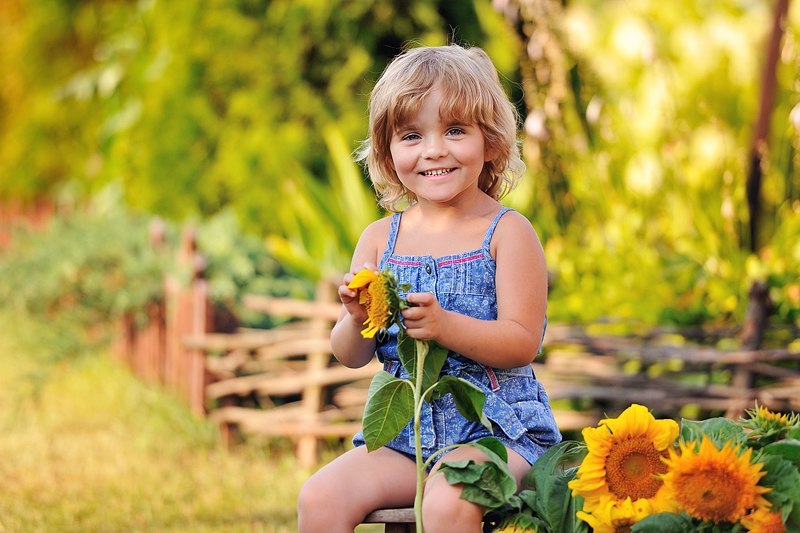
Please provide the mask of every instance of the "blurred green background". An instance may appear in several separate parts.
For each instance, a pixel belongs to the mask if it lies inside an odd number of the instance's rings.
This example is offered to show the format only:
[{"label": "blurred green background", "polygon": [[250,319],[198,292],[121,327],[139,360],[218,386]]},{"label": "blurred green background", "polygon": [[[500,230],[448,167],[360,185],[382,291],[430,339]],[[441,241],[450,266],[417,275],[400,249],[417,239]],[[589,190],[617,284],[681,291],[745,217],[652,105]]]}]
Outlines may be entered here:
[{"label": "blurred green background", "polygon": [[[520,137],[528,170],[522,183],[504,202],[528,216],[542,237],[551,276],[550,319],[556,322],[619,324],[622,331],[655,326],[738,328],[745,318],[751,284],[765,281],[772,304],[770,323],[797,332],[800,315],[800,2],[790,3],[779,51],[770,126],[764,138],[757,243],[750,238],[746,186],[775,0],[395,0],[1,0],[0,5],[0,206],[52,206],[56,215],[47,226],[31,231],[20,228],[0,250],[1,401],[13,406],[0,419],[0,457],[0,475],[0,525],[0,531],[71,530],[177,530],[292,530],[293,496],[304,475],[270,453],[244,458],[219,454],[207,427],[149,389],[87,356],[107,345],[97,328],[159,296],[164,273],[175,268],[148,243],[148,225],[157,216],[165,222],[167,243],[176,244],[182,224],[195,224],[215,302],[249,325],[264,325],[264,318],[244,312],[240,298],[249,293],[311,297],[316,281],[340,276],[362,228],[381,215],[362,169],[352,162],[352,153],[367,134],[367,95],[389,59],[408,45],[442,45],[451,41],[484,47],[494,61],[522,117]],[[95,457],[114,462],[119,448],[133,460],[115,476],[84,469],[86,442],[71,439],[73,435],[108,444]],[[126,407],[125,416],[57,400],[76,390],[98,390],[98,400]],[[152,495],[139,484],[142,469],[174,479]],[[266,494],[280,484],[284,498],[275,508],[263,508]],[[172,472],[174,462],[199,465],[199,475]],[[204,501],[191,494],[198,485],[217,492]],[[241,481],[218,483],[219,471],[233,472]],[[52,488],[71,477],[80,480],[61,491]],[[129,443],[124,436],[136,428],[143,436]]]},{"label": "blurred green background", "polygon": [[792,4],[782,42],[768,146],[763,163],[762,210],[757,251],[751,255],[745,189],[773,7],[772,1],[603,1],[499,1],[215,0],[206,2],[5,0],[0,8],[0,199],[27,202],[50,198],[63,210],[78,210],[105,191],[123,209],[139,215],[157,215],[175,223],[227,217],[232,230],[259,239],[289,273],[307,281],[341,273],[362,227],[380,215],[364,173],[351,162],[351,154],[366,134],[368,92],[387,62],[407,44],[441,45],[453,40],[487,48],[526,121],[522,136],[529,169],[524,184],[506,201],[533,220],[545,244],[553,282],[550,310],[555,320],[588,321],[613,317],[653,324],[740,323],[752,280],[768,280],[777,321],[794,323],[800,308],[800,225],[798,39],[800,7]]}]

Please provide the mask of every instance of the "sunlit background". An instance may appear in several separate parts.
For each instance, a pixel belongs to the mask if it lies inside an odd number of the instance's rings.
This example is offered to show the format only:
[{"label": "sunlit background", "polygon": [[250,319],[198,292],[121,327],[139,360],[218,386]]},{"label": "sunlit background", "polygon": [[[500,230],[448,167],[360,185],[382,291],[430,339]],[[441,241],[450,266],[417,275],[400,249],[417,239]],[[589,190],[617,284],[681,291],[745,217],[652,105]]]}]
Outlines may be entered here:
[{"label": "sunlit background", "polygon": [[[171,264],[148,240],[154,219],[163,222],[165,247],[176,246],[184,227],[195,228],[215,309],[246,327],[269,326],[268,320],[241,305],[246,294],[312,298],[318,282],[340,277],[362,228],[381,214],[362,168],[352,162],[352,154],[367,133],[367,95],[389,59],[408,46],[458,43],[483,47],[494,61],[521,116],[520,138],[528,170],[523,183],[503,201],[531,219],[545,247],[551,280],[549,313],[552,324],[611,324],[620,334],[655,327],[701,327],[725,330],[719,346],[736,347],[755,283],[765,283],[773,334],[766,345],[799,348],[800,295],[800,3],[777,0],[394,0],[1,0],[0,17],[0,531],[237,530],[291,531],[294,527],[294,496],[307,473],[292,463],[289,444],[268,440],[232,456],[219,446],[213,426],[190,418],[179,401],[139,382],[108,362],[106,326],[158,297]],[[747,191],[755,173],[761,180],[755,192],[760,210],[753,216]],[[776,10],[789,4],[777,33],[773,27]],[[781,39],[770,57],[771,36]]]}]

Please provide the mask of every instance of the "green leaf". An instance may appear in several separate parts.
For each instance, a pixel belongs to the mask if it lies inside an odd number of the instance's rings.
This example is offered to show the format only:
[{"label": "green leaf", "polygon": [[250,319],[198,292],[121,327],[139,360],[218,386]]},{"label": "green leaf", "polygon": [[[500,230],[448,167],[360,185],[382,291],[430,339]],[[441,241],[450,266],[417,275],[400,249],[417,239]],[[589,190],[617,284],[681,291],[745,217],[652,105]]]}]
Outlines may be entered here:
[{"label": "green leaf", "polygon": [[[508,462],[508,455],[506,447],[501,441],[494,437],[485,437],[468,444],[479,449],[492,460],[496,461],[498,460],[505,464]],[[492,457],[493,453],[496,457]]]},{"label": "green leaf", "polygon": [[576,441],[564,441],[548,449],[535,463],[523,479],[523,485],[536,489],[527,493],[524,499],[529,506],[546,521],[551,531],[568,532],[577,530],[583,527],[576,516],[576,502],[572,497],[571,491],[568,486],[569,481],[575,476],[576,469],[564,470],[564,462],[571,461],[586,451],[585,447]]},{"label": "green leaf", "polygon": [[787,514],[800,508],[800,472],[790,461],[775,455],[765,455],[762,460],[766,474],[758,484],[773,489],[764,495],[766,499],[773,503],[775,509]]},{"label": "green leaf", "polygon": [[471,421],[479,422],[484,425],[487,429],[492,430],[491,423],[483,412],[483,408],[485,403],[485,395],[483,391],[471,383],[463,379],[448,375],[440,380],[424,400],[429,401],[431,396],[439,397],[449,393],[452,394],[454,401],[459,412],[467,419]]},{"label": "green leaf", "polygon": [[791,462],[796,468],[800,468],[800,440],[792,439],[786,439],[766,445],[763,450],[771,455],[779,456]]},{"label": "green leaf", "polygon": [[551,447],[540,457],[523,478],[522,482],[525,487],[545,488],[554,476],[564,475],[564,469],[563,467],[566,462],[575,460],[583,457],[586,452],[586,447],[582,444],[576,441],[568,440],[570,441],[563,441]]},{"label": "green leaf", "polygon": [[476,483],[480,478],[480,469],[475,467],[479,466],[473,460],[466,459],[459,461],[441,463],[440,469],[444,474],[447,481],[452,484],[461,483]]},{"label": "green leaf", "polygon": [[487,437],[460,446],[472,446],[485,454],[487,461],[480,463],[470,460],[443,462],[439,469],[445,474],[446,479],[450,484],[460,483],[465,485],[462,498],[487,507],[487,512],[502,506],[510,506],[517,490],[516,479],[508,467],[507,460],[507,451],[504,445],[497,439],[493,437]]},{"label": "green leaf", "polygon": [[448,482],[452,484],[461,483],[463,487],[461,498],[484,506],[488,512],[505,505],[507,501],[513,497],[517,488],[515,479],[508,471],[493,461],[479,463],[469,460],[466,467],[457,468],[452,465],[460,466],[462,462],[450,463],[444,463],[439,467]]},{"label": "green leaf", "polygon": [[409,422],[413,418],[414,410],[413,392],[410,382],[395,377],[384,371],[379,371],[373,379],[370,385],[367,402],[365,406],[363,418],[363,432],[368,451],[374,451],[392,440]]},{"label": "green leaf", "polygon": [[740,444],[745,440],[745,433],[743,428],[737,423],[727,419],[718,417],[697,421],[682,419],[680,438],[685,442],[695,441],[700,442],[704,435],[708,436],[719,449],[730,441]]},{"label": "green leaf", "polygon": [[682,514],[668,513],[659,513],[645,518],[632,526],[631,531],[634,533],[662,533],[666,531],[673,533],[692,533],[697,530],[691,519],[687,516]]},{"label": "green leaf", "polygon": [[427,349],[423,365],[423,377],[422,390],[424,391],[431,387],[436,381],[447,358],[449,351],[445,348],[434,342],[419,341],[408,336],[401,330],[398,336],[398,355],[403,366],[409,373],[411,381],[415,383],[416,377],[416,371],[417,363],[420,352]]}]

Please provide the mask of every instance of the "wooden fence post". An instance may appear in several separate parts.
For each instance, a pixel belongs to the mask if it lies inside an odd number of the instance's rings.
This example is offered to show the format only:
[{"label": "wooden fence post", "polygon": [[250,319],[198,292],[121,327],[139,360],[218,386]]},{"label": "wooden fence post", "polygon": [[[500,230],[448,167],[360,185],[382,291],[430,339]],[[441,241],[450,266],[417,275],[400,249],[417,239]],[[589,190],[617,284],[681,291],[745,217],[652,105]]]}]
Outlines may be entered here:
[{"label": "wooden fence post", "polygon": [[[318,422],[320,411],[324,402],[324,387],[319,383],[318,379],[321,374],[328,366],[330,362],[330,352],[316,352],[307,354],[307,374],[310,384],[303,389],[302,401],[304,416],[304,422],[310,425]],[[297,442],[296,455],[301,465],[309,467],[317,463],[319,438],[315,435],[302,435]],[[310,334],[312,338],[323,337],[327,335],[331,325],[325,317],[320,315],[311,319],[310,328]],[[333,301],[332,286],[329,281],[319,281],[316,287],[315,296],[315,303],[328,303]]]},{"label": "wooden fence post", "polygon": [[185,399],[194,413],[201,416],[205,414],[205,390],[206,378],[205,359],[203,351],[195,348],[187,348],[184,344],[184,338],[200,336],[210,331],[213,323],[207,282],[204,278],[205,274],[205,260],[198,251],[194,228],[186,226],[182,232],[178,255],[179,266],[190,271],[191,280],[187,288],[172,276],[165,279],[165,290],[167,305],[167,321],[165,373],[167,385]]},{"label": "wooden fence post", "polygon": [[[208,284],[205,278],[206,259],[196,250],[192,257],[193,279],[190,289],[192,306],[191,323],[189,335],[196,338],[210,332],[213,327],[212,309],[209,296]],[[205,388],[207,381],[207,375],[205,363],[205,354],[203,350],[196,348],[187,349],[187,356],[188,402],[191,409],[196,415],[204,416],[206,412],[205,403]]]}]

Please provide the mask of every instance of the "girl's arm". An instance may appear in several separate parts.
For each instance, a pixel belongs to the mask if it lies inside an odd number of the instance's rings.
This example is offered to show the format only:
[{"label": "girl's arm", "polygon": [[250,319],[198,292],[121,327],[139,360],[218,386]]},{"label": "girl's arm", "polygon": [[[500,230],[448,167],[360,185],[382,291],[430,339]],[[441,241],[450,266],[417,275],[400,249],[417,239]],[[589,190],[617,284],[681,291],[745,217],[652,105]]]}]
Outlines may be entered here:
[{"label": "girl's arm", "polygon": [[511,212],[501,218],[491,243],[496,262],[496,279],[498,320],[482,320],[442,309],[432,293],[417,293],[408,295],[408,301],[418,305],[403,312],[404,322],[411,337],[436,341],[444,347],[464,355],[480,363],[499,368],[511,368],[530,364],[539,350],[543,332],[547,298],[547,270],[542,246],[530,222],[519,213]]},{"label": "girl's arm", "polygon": [[379,243],[385,242],[388,229],[386,218],[373,223],[365,229],[358,241],[352,258],[350,271],[344,275],[338,290],[339,297],[343,304],[341,313],[331,333],[331,345],[333,354],[343,365],[353,368],[363,367],[373,358],[376,347],[375,339],[364,339],[361,334],[367,315],[363,306],[358,304],[358,292],[347,287],[356,272],[365,268],[377,270]]}]

